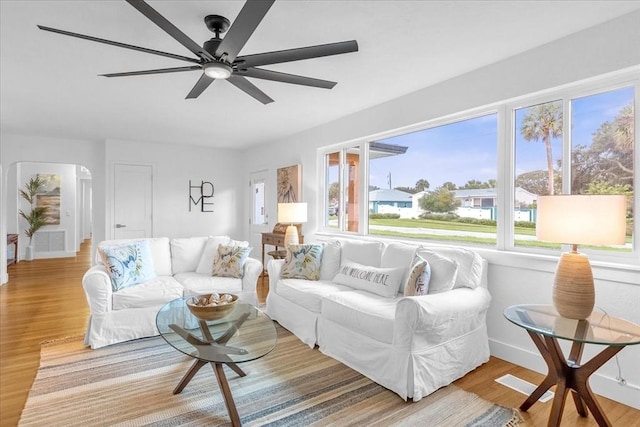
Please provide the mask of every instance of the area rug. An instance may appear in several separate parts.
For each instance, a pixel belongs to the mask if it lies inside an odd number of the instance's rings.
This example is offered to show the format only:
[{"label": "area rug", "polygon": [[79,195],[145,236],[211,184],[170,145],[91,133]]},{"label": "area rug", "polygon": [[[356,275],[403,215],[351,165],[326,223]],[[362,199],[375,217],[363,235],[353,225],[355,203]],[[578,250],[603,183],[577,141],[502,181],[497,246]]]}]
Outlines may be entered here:
[{"label": "area rug", "polygon": [[[92,426],[97,425],[144,426],[229,426],[230,421],[212,369],[202,368],[181,394],[173,395],[172,391],[192,363],[192,359],[167,345],[160,336],[115,345],[96,350],[85,349],[80,338],[44,343],[41,352],[41,364],[21,417],[19,426]],[[448,426],[517,426],[521,422],[517,410],[495,405],[452,385],[443,388],[417,402],[405,402],[395,394],[342,364],[305,345],[289,332],[278,326],[278,342],[275,350],[259,360],[240,364],[248,376],[240,377],[225,368],[243,426]]]}]

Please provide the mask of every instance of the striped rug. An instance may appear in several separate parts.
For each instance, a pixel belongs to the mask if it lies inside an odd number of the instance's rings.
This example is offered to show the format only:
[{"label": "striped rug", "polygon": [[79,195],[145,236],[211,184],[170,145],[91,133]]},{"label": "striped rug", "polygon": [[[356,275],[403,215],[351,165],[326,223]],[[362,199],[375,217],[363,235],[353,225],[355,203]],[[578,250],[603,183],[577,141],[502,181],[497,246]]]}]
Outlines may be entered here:
[{"label": "striped rug", "polygon": [[[230,422],[212,370],[203,367],[181,394],[173,395],[172,391],[193,360],[175,350],[159,336],[92,350],[83,347],[81,339],[77,338],[42,344],[41,364],[21,417],[19,426],[80,426],[109,425],[132,426],[228,426]],[[225,368],[243,426],[448,426],[517,426],[520,418],[516,410],[495,405],[452,385],[441,389],[418,402],[405,402],[395,394],[315,349],[310,349],[287,331],[278,326],[278,344],[273,352],[259,360],[241,364],[247,376],[242,378]]]}]

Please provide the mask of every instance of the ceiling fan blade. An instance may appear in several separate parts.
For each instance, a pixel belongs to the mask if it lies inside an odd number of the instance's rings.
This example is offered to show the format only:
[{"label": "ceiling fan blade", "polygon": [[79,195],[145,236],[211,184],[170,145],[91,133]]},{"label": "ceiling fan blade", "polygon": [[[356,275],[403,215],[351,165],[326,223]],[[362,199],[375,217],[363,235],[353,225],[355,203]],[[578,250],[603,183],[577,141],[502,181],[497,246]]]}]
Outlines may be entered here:
[{"label": "ceiling fan blade", "polygon": [[205,59],[211,60],[214,58],[200,46],[180,30],[144,1],[142,0],[128,0],[126,1],[167,33],[184,46],[199,57]]},{"label": "ceiling fan blade", "polygon": [[209,77],[205,74],[203,72],[201,76],[195,85],[192,89],[188,94],[185,99],[194,99],[198,97],[215,79]]},{"label": "ceiling fan blade", "polygon": [[197,70],[203,69],[199,66],[188,66],[186,67],[179,67],[160,69],[146,70],[140,71],[124,72],[116,73],[102,74],[99,76],[110,77],[114,77],[133,76],[144,75],[159,74],[179,72]]},{"label": "ceiling fan blade", "polygon": [[198,63],[201,62],[197,59],[174,54],[155,50],[137,46],[113,41],[95,37],[52,28],[44,26],[38,25],[38,28],[42,30],[92,41],[114,46],[135,50],[143,52],[167,57],[190,62]]},{"label": "ceiling fan blade", "polygon": [[265,105],[275,101],[242,76],[233,75],[227,79],[231,84],[232,84]]},{"label": "ceiling fan blade", "polygon": [[275,1],[276,0],[248,0],[245,4],[238,15],[220,44],[216,50],[216,57],[219,58],[226,53],[225,61],[232,63],[262,20]]},{"label": "ceiling fan blade", "polygon": [[281,63],[321,57],[353,52],[358,51],[358,45],[356,40],[347,41],[306,47],[249,55],[237,57],[235,62],[242,68],[265,65]]},{"label": "ceiling fan blade", "polygon": [[335,82],[302,76],[267,70],[256,68],[249,68],[247,69],[239,70],[236,74],[248,77],[256,78],[281,82],[302,85],[320,88],[331,89],[338,83]]}]

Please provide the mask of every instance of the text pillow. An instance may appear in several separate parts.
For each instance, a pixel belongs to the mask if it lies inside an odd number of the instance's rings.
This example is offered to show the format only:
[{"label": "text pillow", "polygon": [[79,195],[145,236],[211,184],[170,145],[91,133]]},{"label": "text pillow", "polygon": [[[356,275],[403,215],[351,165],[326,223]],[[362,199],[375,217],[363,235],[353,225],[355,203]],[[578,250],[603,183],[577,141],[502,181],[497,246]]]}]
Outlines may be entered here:
[{"label": "text pillow", "polygon": [[323,244],[290,244],[287,251],[287,255],[282,269],[281,278],[292,278],[312,280],[319,280],[320,276],[320,270],[323,253]]},{"label": "text pillow", "polygon": [[416,256],[404,288],[404,296],[419,296],[428,294],[431,276],[431,268],[428,262],[423,258],[417,255]]},{"label": "text pillow", "polygon": [[112,289],[115,292],[130,286],[142,283],[156,277],[149,242],[145,240],[140,241],[134,241],[127,244],[99,246],[98,250],[101,256],[111,281]]},{"label": "text pillow", "polygon": [[428,293],[432,294],[449,291],[449,290],[453,289],[457,277],[459,265],[457,261],[441,256],[433,251],[424,249],[418,249],[417,254],[426,260],[429,264],[431,268],[431,275]]},{"label": "text pillow", "polygon": [[252,248],[250,247],[230,246],[224,245],[218,245],[216,256],[213,263],[212,276],[230,277],[237,278],[243,278],[243,273],[244,265]]},{"label": "text pillow", "polygon": [[404,275],[405,268],[383,268],[368,266],[353,262],[345,261],[341,266],[337,274],[333,280],[336,283],[346,285],[356,289],[368,291],[378,295],[391,298],[396,296]]}]

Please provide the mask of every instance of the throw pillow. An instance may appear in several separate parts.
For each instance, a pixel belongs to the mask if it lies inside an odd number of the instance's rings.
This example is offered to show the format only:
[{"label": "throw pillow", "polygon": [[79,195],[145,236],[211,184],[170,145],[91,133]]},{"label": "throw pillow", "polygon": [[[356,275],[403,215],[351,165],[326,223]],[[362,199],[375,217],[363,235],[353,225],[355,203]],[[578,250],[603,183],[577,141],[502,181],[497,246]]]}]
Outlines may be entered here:
[{"label": "throw pillow", "polygon": [[229,236],[216,236],[214,237],[210,236],[207,241],[199,261],[198,265],[196,269],[196,273],[205,274],[211,274],[212,269],[215,256],[216,256],[219,245],[228,245],[231,240]]},{"label": "throw pillow", "polygon": [[341,244],[339,240],[332,240],[324,243],[323,248],[322,261],[320,271],[320,280],[332,280],[339,270],[341,259]]},{"label": "throw pillow", "polygon": [[356,289],[368,291],[378,295],[391,298],[396,296],[404,274],[404,268],[381,268],[363,265],[354,262],[346,261],[341,266],[338,273],[333,280],[336,283],[346,285]]},{"label": "throw pillow", "polygon": [[112,291],[116,292],[127,287],[142,283],[156,277],[149,242],[144,240],[142,241],[134,241],[128,244],[99,246],[98,250],[101,255],[111,281]]},{"label": "throw pillow", "polygon": [[419,296],[428,294],[431,275],[431,269],[429,263],[423,258],[417,255],[416,256],[411,271],[405,285],[404,292],[404,296]]},{"label": "throw pillow", "polygon": [[457,277],[459,265],[457,261],[444,257],[430,250],[418,249],[417,254],[426,260],[429,264],[431,268],[431,275],[428,293],[432,294],[449,291],[449,290],[453,289]]},{"label": "throw pillow", "polygon": [[252,248],[250,247],[230,246],[224,245],[218,245],[216,256],[213,263],[212,276],[230,277],[237,278],[242,278],[244,265]]},{"label": "throw pillow", "polygon": [[320,276],[320,269],[323,253],[323,244],[291,244],[288,248],[281,275],[282,278],[291,278],[313,280],[319,280]]}]

